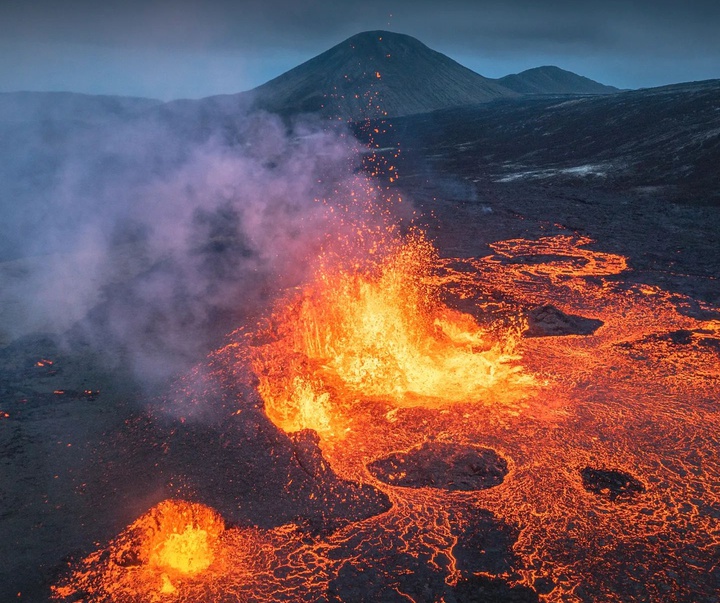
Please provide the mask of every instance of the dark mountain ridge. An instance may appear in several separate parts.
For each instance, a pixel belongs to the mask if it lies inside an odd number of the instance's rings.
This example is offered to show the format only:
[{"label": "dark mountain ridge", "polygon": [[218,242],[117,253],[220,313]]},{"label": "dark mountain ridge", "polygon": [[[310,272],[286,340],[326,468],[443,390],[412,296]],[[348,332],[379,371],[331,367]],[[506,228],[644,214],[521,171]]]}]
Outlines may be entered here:
[{"label": "dark mountain ridge", "polygon": [[537,95],[554,94],[573,94],[594,95],[613,94],[619,92],[618,88],[601,84],[588,78],[554,66],[544,66],[526,70],[520,73],[506,76],[495,81],[503,86],[520,94],[527,95],[533,94]]},{"label": "dark mountain ridge", "polygon": [[160,100],[136,97],[93,95],[69,92],[36,92],[22,91],[16,92],[0,93],[0,122],[35,122],[48,120],[57,121],[80,121],[88,123],[97,123],[113,119],[124,119],[163,104]]},{"label": "dark mountain ridge", "polygon": [[357,34],[310,60],[251,91],[255,107],[282,114],[309,112],[352,120],[389,115],[393,116],[424,112],[442,108],[514,97],[517,93],[488,78],[483,77],[444,55],[429,48],[411,36],[384,31],[371,31]]},{"label": "dark mountain ridge", "polygon": [[356,34],[317,56],[250,91],[163,103],[153,99],[54,92],[43,93],[23,92],[0,94],[0,122],[63,121],[95,124],[114,119],[134,118],[143,114],[158,115],[175,127],[192,130],[197,117],[209,127],[220,120],[225,123],[240,114],[259,109],[285,116],[311,114],[348,121],[387,116],[394,117],[529,95],[556,94],[574,94],[581,95],[614,93],[618,90],[556,67],[542,67],[497,79],[485,78],[409,35],[377,30]]},{"label": "dark mountain ridge", "polygon": [[[455,174],[462,179],[547,185],[561,180],[591,186],[677,187],[677,198],[717,204],[719,185],[716,165],[720,164],[720,81],[701,82],[601,95],[556,92],[583,78],[548,66],[517,75],[527,81],[546,81],[546,92],[555,81],[555,93],[520,93],[503,88],[407,36],[385,32],[367,32],[353,37],[252,92],[162,103],[154,100],[52,93],[21,93],[0,95],[0,206],[4,212],[0,232],[0,258],[15,257],[24,247],[27,228],[59,217],[67,223],[81,223],[106,188],[128,190],[173,172],[202,143],[239,148],[256,140],[263,117],[252,112],[257,109],[278,113],[291,125],[296,115],[307,113],[339,123],[374,116],[392,121],[398,141],[377,135],[375,142],[387,147],[401,145],[404,160],[412,164],[401,172],[406,183],[412,173]],[[82,188],[87,203],[58,196],[58,182],[73,164],[85,166],[88,182]],[[35,248],[55,248],[55,240],[44,244],[39,236]]]}]

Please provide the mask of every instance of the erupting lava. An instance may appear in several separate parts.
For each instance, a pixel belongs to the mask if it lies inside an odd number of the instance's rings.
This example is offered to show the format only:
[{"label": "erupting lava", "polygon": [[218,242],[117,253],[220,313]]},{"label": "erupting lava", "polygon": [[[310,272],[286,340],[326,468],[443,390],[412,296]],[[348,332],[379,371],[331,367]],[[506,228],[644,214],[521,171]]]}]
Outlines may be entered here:
[{"label": "erupting lava", "polygon": [[[717,440],[720,327],[713,308],[645,284],[630,284],[617,277],[628,268],[624,256],[588,250],[589,239],[572,234],[497,242],[486,257],[439,259],[423,236],[413,233],[365,254],[327,251],[313,281],[282,301],[262,329],[245,339],[238,330],[229,344],[213,353],[203,371],[220,384],[246,378],[247,361],[254,364],[267,416],[288,432],[310,426],[321,432],[319,451],[311,438],[262,433],[255,395],[240,399],[228,412],[239,446],[266,460],[284,502],[315,520],[309,505],[342,482],[382,492],[388,502],[368,515],[313,532],[302,520],[263,528],[229,527],[208,507],[176,501],[161,502],[102,549],[81,560],[54,589],[55,599],[132,603],[151,600],[178,603],[254,601],[424,601],[506,600],[551,603],[658,601],[713,601],[720,549]],[[525,337],[507,318],[539,307],[556,308],[549,316],[593,319],[592,332]],[[255,486],[241,491],[228,482],[229,506],[244,520],[242,501],[253,501]],[[443,299],[475,313],[484,324],[442,305]],[[533,386],[529,375],[542,376],[543,387]],[[298,491],[298,480],[317,487]],[[332,516],[332,502],[321,508]]]},{"label": "erupting lava", "polygon": [[[154,600],[160,595],[174,594],[183,581],[199,576],[213,564],[222,565],[217,558],[220,538],[225,530],[224,521],[217,512],[203,505],[179,500],[164,500],[137,520],[110,546],[111,555],[92,554],[85,562],[89,568],[87,572],[79,571],[74,576],[75,588],[61,585],[54,588],[54,594],[59,597],[66,597],[75,592],[79,583],[86,592],[93,593],[93,599],[128,600]],[[102,580],[96,572],[99,566],[107,566]]]},{"label": "erupting lava", "polygon": [[413,231],[405,237],[398,236],[375,253],[362,257],[338,252],[325,254],[313,281],[280,305],[264,335],[273,340],[255,348],[253,366],[260,379],[259,389],[269,418],[288,433],[309,427],[325,435],[336,432],[343,409],[359,398],[389,401],[397,407],[423,406],[435,408],[458,402],[499,401],[516,398],[534,381],[517,364],[516,346],[523,324],[510,325],[499,337],[497,328],[481,328],[472,317],[441,304],[439,287],[433,273],[438,261],[435,249],[419,231]]},{"label": "erupting lava", "polygon": [[200,505],[184,503],[176,501],[164,501],[154,511],[154,526],[147,528],[147,534],[142,551],[149,564],[168,571],[174,570],[182,574],[195,574],[208,568],[213,560],[213,547],[224,528],[223,520],[213,511]]}]

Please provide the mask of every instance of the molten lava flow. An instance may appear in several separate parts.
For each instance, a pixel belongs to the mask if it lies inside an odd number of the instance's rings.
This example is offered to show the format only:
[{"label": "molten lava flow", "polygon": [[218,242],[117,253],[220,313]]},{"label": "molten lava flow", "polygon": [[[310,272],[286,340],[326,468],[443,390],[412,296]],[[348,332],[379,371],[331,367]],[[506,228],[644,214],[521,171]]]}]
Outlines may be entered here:
[{"label": "molten lava flow", "polygon": [[[52,587],[52,600],[121,603],[227,603],[239,601],[320,600],[327,584],[327,561],[298,528],[288,525],[269,530],[235,526],[226,528],[218,512],[204,505],[171,499],[161,502],[126,528],[120,535],[104,547],[74,564],[73,569]],[[291,563],[295,566],[291,575],[296,584],[290,586],[281,578],[288,574],[287,568]],[[291,588],[314,594],[304,598],[293,596]]]},{"label": "molten lava flow", "polygon": [[377,249],[366,257],[343,257],[337,253],[325,255],[313,282],[285,303],[274,316],[274,341],[256,349],[254,367],[260,379],[259,390],[264,400],[267,415],[286,432],[310,427],[322,433],[336,432],[343,422],[337,412],[357,398],[381,399],[399,407],[419,406],[438,407],[451,403],[517,399],[524,386],[532,383],[532,378],[522,373],[517,361],[516,345],[521,331],[521,323],[506,330],[502,338],[491,337],[490,331],[480,328],[472,317],[444,306],[439,300],[439,291],[431,276],[437,261],[436,251],[421,233],[413,232],[405,238],[397,237],[383,250]]},{"label": "molten lava flow", "polygon": [[[261,501],[253,488],[239,490],[228,481],[224,499],[240,524],[224,530],[211,509],[177,501],[162,502],[104,547],[72,566],[72,573],[53,587],[54,595],[66,601],[196,603],[365,600],[466,601],[484,590],[490,599],[572,603],[662,601],[715,601],[718,590],[720,468],[717,384],[720,377],[720,309],[645,283],[634,284],[618,278],[628,264],[623,256],[589,250],[589,239],[566,235],[495,243],[493,256],[437,259],[431,246],[418,234],[381,246],[366,245],[360,253],[327,252],[313,282],[286,299],[248,346],[237,339],[214,353],[201,373],[233,386],[247,375],[245,369],[249,349],[270,417],[287,430],[313,425],[323,434],[321,456],[294,438],[280,455],[274,449],[282,438],[261,436],[253,395],[227,410],[240,435],[257,434],[246,458],[265,456],[273,462],[267,484],[279,479],[296,517],[311,517],[316,494],[334,489],[325,461],[339,477],[383,490],[393,504],[387,511],[328,530],[309,530],[305,521],[270,528],[250,528],[240,503]],[[514,330],[502,327],[506,315],[530,310],[541,304],[604,322],[594,333],[538,336],[522,340],[523,370],[543,378],[543,387],[527,388],[517,367]],[[439,296],[482,317],[492,315],[495,325],[480,327],[469,317],[444,307]],[[526,393],[518,404],[449,404],[447,400],[493,400]],[[294,477],[302,471],[320,488],[306,496]],[[332,504],[323,501],[322,511],[335,518]],[[438,391],[427,393],[431,377],[438,380]],[[201,458],[204,467],[212,471],[212,459]],[[463,370],[452,373],[452,360]]]}]

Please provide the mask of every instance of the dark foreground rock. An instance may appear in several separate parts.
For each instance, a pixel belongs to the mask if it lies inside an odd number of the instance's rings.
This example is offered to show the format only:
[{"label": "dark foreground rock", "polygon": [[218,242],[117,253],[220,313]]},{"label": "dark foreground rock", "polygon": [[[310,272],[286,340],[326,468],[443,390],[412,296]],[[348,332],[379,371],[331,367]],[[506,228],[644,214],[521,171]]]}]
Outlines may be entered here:
[{"label": "dark foreground rock", "polygon": [[590,467],[585,467],[580,472],[582,480],[583,486],[586,490],[600,496],[605,496],[612,501],[619,499],[624,500],[630,499],[639,494],[645,492],[645,487],[641,482],[631,475],[620,470],[594,469]]},{"label": "dark foreground rock", "polygon": [[565,313],[551,305],[543,305],[528,312],[528,321],[529,327],[525,334],[528,337],[560,336],[571,335],[590,335],[603,325],[603,321]]},{"label": "dark foreground rock", "polygon": [[457,603],[534,603],[539,601],[538,595],[530,588],[519,586],[510,586],[502,580],[489,578],[482,576],[474,576],[459,581],[453,590],[454,598]]},{"label": "dark foreground rock", "polygon": [[[364,603],[414,601],[445,601],[449,603],[484,601],[495,603],[527,603],[539,601],[532,589],[511,586],[509,582],[516,576],[517,560],[513,551],[518,531],[486,509],[460,502],[451,508],[438,507],[431,510],[437,523],[446,523],[450,529],[449,538],[456,543],[449,552],[438,547],[439,541],[428,536],[412,508],[401,506],[392,510],[383,524],[367,524],[349,537],[331,554],[332,558],[343,560],[340,568],[328,585],[327,597],[330,603]],[[451,567],[462,576],[456,585],[448,584],[447,575]]]},{"label": "dark foreground rock", "polygon": [[392,485],[415,488],[429,487],[450,490],[470,491],[486,489],[501,484],[508,471],[506,460],[491,449],[468,445],[434,442],[428,442],[419,447],[406,452],[396,452],[369,464],[368,469],[379,480]]}]

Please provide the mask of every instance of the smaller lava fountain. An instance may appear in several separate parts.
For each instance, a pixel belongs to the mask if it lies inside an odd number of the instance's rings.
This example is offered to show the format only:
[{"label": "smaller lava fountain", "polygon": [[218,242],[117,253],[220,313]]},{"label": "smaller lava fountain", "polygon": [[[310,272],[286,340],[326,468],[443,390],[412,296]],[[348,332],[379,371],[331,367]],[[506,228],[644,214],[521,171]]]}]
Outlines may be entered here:
[{"label": "smaller lava fountain", "polygon": [[109,548],[110,555],[104,555],[100,552],[93,554],[84,561],[86,570],[78,569],[72,576],[67,585],[60,584],[53,589],[55,598],[68,597],[80,590],[93,595],[93,599],[134,600],[138,597],[148,601],[155,600],[161,595],[175,594],[184,581],[199,579],[213,564],[222,565],[218,553],[220,539],[225,529],[224,521],[218,513],[209,507],[196,503],[170,499],[161,502],[131,524]]},{"label": "smaller lava fountain", "polygon": [[138,528],[146,530],[141,553],[150,567],[190,575],[199,573],[208,568],[214,560],[213,548],[224,528],[224,523],[221,517],[211,509],[198,504],[175,501],[163,501],[154,509],[152,513],[141,518]]}]

